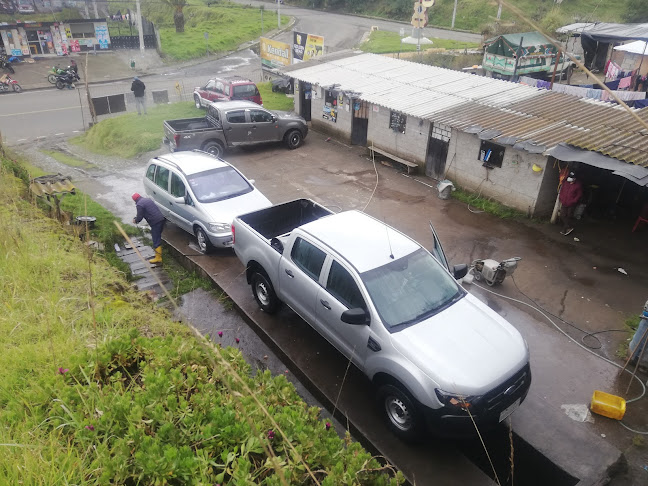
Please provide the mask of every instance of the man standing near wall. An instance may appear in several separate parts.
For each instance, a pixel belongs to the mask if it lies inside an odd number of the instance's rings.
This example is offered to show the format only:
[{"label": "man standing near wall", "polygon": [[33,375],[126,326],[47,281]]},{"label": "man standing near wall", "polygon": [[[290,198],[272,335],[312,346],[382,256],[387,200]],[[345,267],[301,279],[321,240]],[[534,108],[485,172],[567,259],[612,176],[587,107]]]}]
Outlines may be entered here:
[{"label": "man standing near wall", "polygon": [[568,235],[574,230],[572,222],[575,208],[579,202],[583,194],[583,188],[581,182],[576,177],[575,172],[570,172],[560,188],[559,199],[561,206],[560,214],[563,224],[563,231],[561,231],[561,235]]},{"label": "man standing near wall", "polygon": [[135,102],[138,113],[140,116],[143,108],[144,114],[147,114],[145,102],[145,85],[138,77],[134,77],[132,82],[131,89],[135,97]]}]

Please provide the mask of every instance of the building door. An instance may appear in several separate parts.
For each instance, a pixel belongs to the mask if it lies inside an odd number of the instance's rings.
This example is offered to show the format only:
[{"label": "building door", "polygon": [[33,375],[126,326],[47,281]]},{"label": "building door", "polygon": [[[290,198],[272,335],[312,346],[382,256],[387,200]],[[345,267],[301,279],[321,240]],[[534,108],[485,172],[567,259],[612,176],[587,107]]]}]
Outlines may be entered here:
[{"label": "building door", "polygon": [[367,142],[368,120],[368,103],[360,100],[352,100],[353,111],[351,141],[352,144],[365,146]]},{"label": "building door", "polygon": [[442,125],[435,124],[431,126],[426,159],[426,175],[435,179],[442,179],[445,175],[445,166],[448,152],[451,129]]},{"label": "building door", "polygon": [[309,83],[300,82],[300,101],[301,111],[300,115],[307,121],[311,121],[311,105],[312,91],[311,84]]}]

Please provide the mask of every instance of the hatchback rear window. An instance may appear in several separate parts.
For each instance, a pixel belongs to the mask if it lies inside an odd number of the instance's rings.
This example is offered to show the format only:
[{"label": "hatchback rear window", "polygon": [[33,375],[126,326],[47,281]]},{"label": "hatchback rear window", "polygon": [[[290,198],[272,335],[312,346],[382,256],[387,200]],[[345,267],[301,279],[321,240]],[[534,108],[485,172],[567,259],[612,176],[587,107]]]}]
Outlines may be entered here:
[{"label": "hatchback rear window", "polygon": [[236,197],[250,192],[254,189],[236,170],[229,166],[215,169],[191,175],[187,177],[188,182],[197,200],[202,203],[210,203]]},{"label": "hatchback rear window", "polygon": [[248,97],[258,96],[259,94],[257,87],[253,83],[248,85],[237,85],[233,87],[233,98],[238,99]]}]

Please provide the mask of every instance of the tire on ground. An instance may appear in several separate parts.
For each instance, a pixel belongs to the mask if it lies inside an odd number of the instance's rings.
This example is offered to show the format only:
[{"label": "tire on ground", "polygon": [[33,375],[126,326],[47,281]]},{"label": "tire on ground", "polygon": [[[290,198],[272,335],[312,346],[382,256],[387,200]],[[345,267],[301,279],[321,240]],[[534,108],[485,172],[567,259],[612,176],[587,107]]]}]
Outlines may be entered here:
[{"label": "tire on ground", "polygon": [[418,403],[403,387],[389,383],[379,386],[377,394],[383,417],[391,431],[402,440],[410,442],[416,442],[421,440],[425,426],[422,414]]},{"label": "tire on ground", "polygon": [[255,299],[261,310],[269,314],[272,314],[276,313],[280,306],[280,302],[269,279],[263,274],[259,272],[255,272],[250,279],[252,291]]}]

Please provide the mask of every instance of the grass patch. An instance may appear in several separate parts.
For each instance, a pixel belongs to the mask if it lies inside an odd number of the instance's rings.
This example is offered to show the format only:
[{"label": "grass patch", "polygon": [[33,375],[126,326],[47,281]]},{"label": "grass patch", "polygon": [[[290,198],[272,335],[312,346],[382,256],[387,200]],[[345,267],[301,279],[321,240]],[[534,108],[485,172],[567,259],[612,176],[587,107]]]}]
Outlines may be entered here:
[{"label": "grass patch", "polygon": [[[211,293],[222,303],[227,310],[234,308],[231,299],[226,294],[215,288],[212,282],[194,271],[190,271],[185,268],[177,261],[171,258],[165,258],[164,263],[164,270],[167,274],[173,283],[173,288],[170,292],[173,298],[177,298],[199,288]],[[161,303],[166,301],[168,297],[165,296],[160,299]]]},{"label": "grass patch", "polygon": [[456,188],[452,193],[453,198],[454,198],[469,205],[473,210],[480,210],[503,219],[512,219],[525,217],[524,213],[487,198],[482,197],[476,194],[460,188]]},{"label": "grass patch", "polygon": [[[234,50],[242,43],[255,39],[262,34],[261,9],[243,6],[228,5],[226,6],[192,6],[184,8],[185,18],[185,33],[176,33],[172,16],[165,16],[159,24],[162,55],[174,60],[185,60],[202,57],[209,53],[223,52]],[[277,24],[276,16],[267,11],[264,15],[264,31],[267,32],[275,28]],[[290,17],[282,15],[281,20],[282,26],[289,24]],[[204,32],[208,33],[209,38],[205,40]]]},{"label": "grass patch", "polygon": [[[101,121],[84,134],[71,140],[71,142],[79,145],[92,152],[105,155],[112,155],[124,158],[131,158],[159,148],[164,134],[163,127],[164,120],[198,117],[203,117],[206,111],[197,109],[192,102],[181,102],[165,105],[158,105],[150,108],[146,116],[139,116],[135,113],[126,114]],[[293,111],[293,100],[282,93],[272,93],[271,88],[271,83],[259,83],[258,86],[266,109]]]},{"label": "grass patch", "polygon": [[150,108],[147,115],[140,116],[135,113],[131,113],[104,120],[94,126],[83,135],[72,139],[72,143],[76,143],[93,152],[106,155],[112,155],[124,158],[130,158],[159,148],[162,142],[163,133],[163,120],[197,117],[204,116],[204,111],[196,109],[192,102],[182,102],[168,105],[158,105]]},{"label": "grass patch", "polygon": [[41,152],[53,158],[59,162],[71,167],[81,168],[86,169],[96,168],[95,165],[87,161],[83,160],[61,151],[55,150],[50,150],[42,149]]},{"label": "grass patch", "polygon": [[25,200],[25,183],[14,175],[10,164],[3,160],[0,169],[0,267],[2,312],[0,316],[0,411],[0,442],[4,444],[0,462],[0,474],[5,484],[248,484],[279,485],[281,480],[263,446],[273,449],[281,461],[281,469],[288,484],[312,484],[303,464],[292,451],[294,447],[323,484],[402,485],[403,475],[381,465],[347,435],[343,440],[320,418],[320,409],[306,406],[284,375],[273,377],[269,371],[253,374],[238,349],[214,347],[191,336],[187,327],[170,321],[167,314],[129,286],[120,274],[99,256],[90,252],[77,238],[66,233],[58,222],[44,216],[38,207]]},{"label": "grass patch", "polygon": [[[395,32],[381,31],[373,31],[366,42],[362,43],[359,47],[362,51],[379,54],[385,53],[406,52],[415,52],[418,45],[402,43],[399,34]],[[432,38],[433,44],[431,45],[424,44],[420,46],[422,50],[433,48],[458,49],[477,49],[481,47],[478,43],[464,42],[446,39]]]},{"label": "grass patch", "polygon": [[278,92],[272,92],[272,82],[267,82],[265,83],[256,83],[262,98],[264,107],[270,110],[287,111],[294,111],[294,98],[286,96],[285,94]]}]

